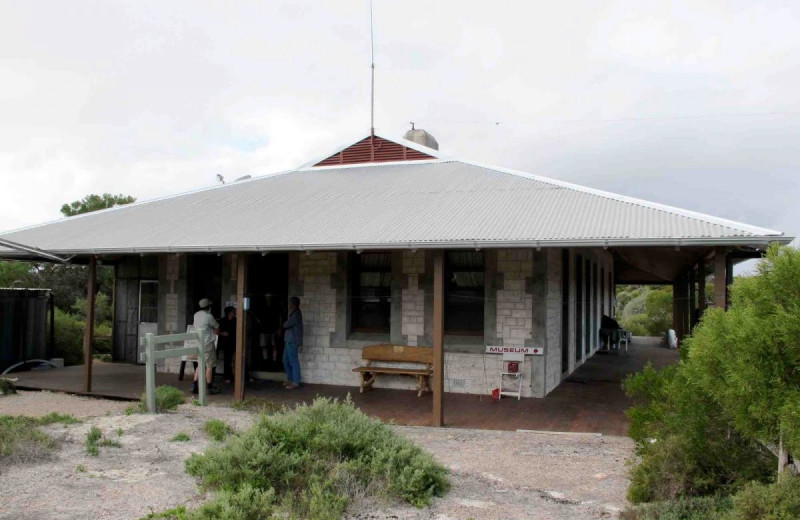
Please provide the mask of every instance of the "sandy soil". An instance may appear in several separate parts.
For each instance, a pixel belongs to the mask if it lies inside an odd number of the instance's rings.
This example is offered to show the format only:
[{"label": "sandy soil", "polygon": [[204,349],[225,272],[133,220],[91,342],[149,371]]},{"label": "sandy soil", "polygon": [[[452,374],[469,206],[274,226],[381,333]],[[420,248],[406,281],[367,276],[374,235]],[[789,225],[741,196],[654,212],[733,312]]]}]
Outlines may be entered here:
[{"label": "sandy soil", "polygon": [[[125,403],[38,392],[24,392],[14,396],[0,397],[0,414],[42,415],[53,410],[87,418],[83,423],[71,426],[55,425],[45,428],[60,444],[51,460],[37,464],[7,468],[0,475],[0,519],[34,520],[57,519],[137,519],[150,512],[199,503],[204,497],[199,495],[194,479],[183,472],[183,460],[191,453],[203,451],[210,443],[200,429],[208,418],[221,418],[240,431],[253,423],[254,415],[224,407],[182,405],[177,413],[157,415],[124,415]],[[463,520],[471,519],[546,519],[571,520],[613,518],[625,507],[626,459],[632,455],[632,443],[627,438],[407,427],[397,427],[397,431],[420,444],[451,469],[452,491],[422,511],[406,505],[362,504],[348,518],[368,520],[399,519]],[[120,441],[122,448],[104,447],[97,458],[86,454],[84,444],[89,427],[98,426],[108,438]],[[170,442],[179,431],[189,434],[190,442]]]}]

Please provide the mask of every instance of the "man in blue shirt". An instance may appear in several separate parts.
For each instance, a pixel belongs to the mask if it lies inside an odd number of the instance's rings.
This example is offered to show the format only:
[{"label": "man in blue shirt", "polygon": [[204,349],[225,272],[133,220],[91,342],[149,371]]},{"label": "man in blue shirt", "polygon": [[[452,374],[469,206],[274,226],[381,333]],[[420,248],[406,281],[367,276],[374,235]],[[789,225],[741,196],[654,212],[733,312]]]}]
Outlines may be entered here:
[{"label": "man in blue shirt", "polygon": [[301,387],[301,372],[298,353],[303,343],[303,322],[302,313],[300,309],[300,299],[295,296],[291,296],[289,304],[289,315],[287,321],[282,325],[285,331],[284,340],[284,348],[283,361],[288,380],[285,386],[288,389],[295,389]]}]

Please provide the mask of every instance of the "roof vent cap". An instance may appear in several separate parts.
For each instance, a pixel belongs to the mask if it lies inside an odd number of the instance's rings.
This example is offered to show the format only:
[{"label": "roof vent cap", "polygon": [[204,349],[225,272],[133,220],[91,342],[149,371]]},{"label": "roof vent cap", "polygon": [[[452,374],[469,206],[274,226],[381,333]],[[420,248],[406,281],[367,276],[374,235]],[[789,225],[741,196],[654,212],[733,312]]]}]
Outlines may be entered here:
[{"label": "roof vent cap", "polygon": [[423,129],[414,129],[414,123],[412,123],[412,128],[405,133],[404,138],[405,139],[435,150],[440,149],[437,140],[433,136]]}]

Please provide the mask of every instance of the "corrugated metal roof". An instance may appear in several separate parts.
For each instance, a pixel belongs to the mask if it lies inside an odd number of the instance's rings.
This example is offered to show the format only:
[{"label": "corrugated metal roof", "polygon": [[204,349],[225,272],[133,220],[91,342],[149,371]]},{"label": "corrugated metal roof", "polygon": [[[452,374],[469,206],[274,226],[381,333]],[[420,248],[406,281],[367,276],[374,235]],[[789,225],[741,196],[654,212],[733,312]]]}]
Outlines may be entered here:
[{"label": "corrugated metal roof", "polygon": [[514,171],[455,160],[435,160],[301,169],[69,218],[0,235],[6,239],[60,254],[293,249],[359,249],[405,247],[477,247],[623,245],[763,244],[770,241],[790,241],[782,233]]}]

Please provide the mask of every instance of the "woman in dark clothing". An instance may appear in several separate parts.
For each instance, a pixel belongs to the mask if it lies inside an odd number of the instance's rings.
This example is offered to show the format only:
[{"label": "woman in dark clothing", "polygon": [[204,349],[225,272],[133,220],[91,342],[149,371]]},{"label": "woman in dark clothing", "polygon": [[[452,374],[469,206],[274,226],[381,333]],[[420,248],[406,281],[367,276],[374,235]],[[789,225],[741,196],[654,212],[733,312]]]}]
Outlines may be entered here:
[{"label": "woman in dark clothing", "polygon": [[235,353],[236,337],[236,308],[229,306],[224,309],[224,315],[219,322],[218,347],[223,350],[224,356],[224,378],[226,384],[230,384],[234,378],[233,367],[233,361]]}]

